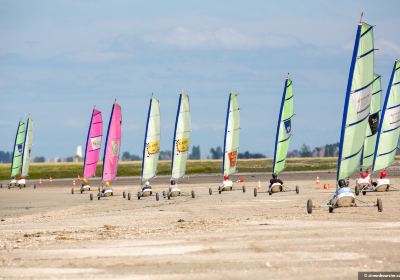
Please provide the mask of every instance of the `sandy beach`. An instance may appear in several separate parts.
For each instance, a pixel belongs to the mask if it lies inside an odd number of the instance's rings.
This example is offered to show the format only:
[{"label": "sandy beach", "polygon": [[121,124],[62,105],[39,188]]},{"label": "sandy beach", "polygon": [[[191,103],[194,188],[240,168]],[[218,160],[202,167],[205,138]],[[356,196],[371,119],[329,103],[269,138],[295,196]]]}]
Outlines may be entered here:
[{"label": "sandy beach", "polygon": [[[256,198],[252,193],[262,175],[244,175],[246,192],[240,190],[218,194],[216,188],[219,178],[215,175],[190,177],[179,185],[184,192],[195,190],[197,196],[194,200],[189,196],[174,198],[170,200],[162,198],[157,202],[154,197],[137,200],[135,179],[120,179],[114,185],[114,197],[90,201],[88,193],[70,195],[71,180],[57,180],[50,186],[47,182],[35,190],[31,186],[23,190],[0,188],[0,278],[5,279],[222,279],[356,279],[358,271],[394,271],[400,267],[400,192],[369,193],[365,196],[360,195],[358,205],[374,204],[379,196],[383,201],[383,212],[379,213],[376,207],[364,207],[336,209],[332,215],[325,209],[315,209],[312,215],[306,214],[306,202],[308,198],[320,203],[326,203],[334,190],[334,181],[332,173],[321,173],[321,182],[318,186],[314,180],[314,173],[291,173],[284,176],[286,185],[291,188],[300,186],[300,195],[290,192],[267,195],[264,182]],[[159,177],[154,184],[154,189],[160,192],[167,189],[168,180]],[[132,191],[133,199],[129,201],[121,196],[123,191]],[[331,188],[327,190],[322,189],[322,183],[330,183]],[[208,189],[211,185],[215,192],[210,197]],[[398,185],[400,180],[396,177],[391,183]],[[239,190],[242,183],[235,185]]]}]

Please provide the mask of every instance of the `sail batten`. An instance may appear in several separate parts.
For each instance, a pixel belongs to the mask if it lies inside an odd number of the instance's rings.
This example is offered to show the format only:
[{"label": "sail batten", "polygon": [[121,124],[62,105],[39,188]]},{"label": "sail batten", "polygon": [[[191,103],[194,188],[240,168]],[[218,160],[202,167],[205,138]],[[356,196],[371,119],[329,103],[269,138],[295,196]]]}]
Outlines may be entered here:
[{"label": "sail batten", "polygon": [[288,77],[285,81],[284,90],[282,96],[276,134],[273,163],[273,173],[278,175],[284,170],[291,137],[292,135],[292,125],[291,121],[294,116],[293,104],[293,83]]},{"label": "sail batten", "polygon": [[97,110],[98,109],[93,109],[88,131],[84,158],[83,173],[83,177],[86,179],[95,176],[96,170],[97,165],[100,153],[102,138],[102,134],[103,124],[101,111]]},{"label": "sail batten", "polygon": [[375,154],[373,162],[373,170],[376,171],[384,169],[391,165],[394,161],[396,151],[398,147],[398,143],[400,132],[398,123],[400,122],[400,88],[392,86],[399,83],[400,83],[400,73],[396,70],[400,68],[400,61],[396,60],[394,64],[389,83],[382,111],[382,116],[380,120],[377,139],[375,149]]},{"label": "sail batten", "polygon": [[237,172],[237,161],[239,149],[240,123],[240,110],[238,100],[238,93],[230,93],[228,103],[226,118],[225,126],[224,143],[223,151],[224,151],[222,168],[222,172],[224,176],[228,176]]},{"label": "sail batten", "polygon": [[[374,73],[374,45],[373,26],[363,22],[358,25],[348,80],[343,114],[339,150],[337,176],[337,180],[344,179],[352,174],[360,165],[363,166],[363,162],[362,157],[371,153],[369,144],[365,147],[365,140],[371,132],[367,132],[367,126],[370,119],[371,103],[372,93],[378,90],[373,89],[375,80]],[[367,153],[363,150],[368,147]],[[373,143],[371,138],[367,140]],[[371,164],[367,160],[366,164]]]},{"label": "sail batten", "polygon": [[180,93],[176,118],[174,134],[172,152],[171,179],[178,179],[184,176],[186,169],[186,165],[190,143],[191,122],[190,115],[189,96],[185,93]]},{"label": "sail batten", "polygon": [[160,127],[160,111],[159,102],[156,98],[152,97],[150,101],[147,118],[143,149],[142,172],[142,181],[149,180],[157,175],[157,167],[159,155],[160,147],[160,134],[161,136]]},{"label": "sail batten", "polygon": [[116,101],[113,105],[108,128],[107,133],[104,153],[103,158],[103,163],[102,178],[103,182],[111,181],[115,179],[118,167],[120,148],[121,140],[122,124],[122,120],[121,107]]}]

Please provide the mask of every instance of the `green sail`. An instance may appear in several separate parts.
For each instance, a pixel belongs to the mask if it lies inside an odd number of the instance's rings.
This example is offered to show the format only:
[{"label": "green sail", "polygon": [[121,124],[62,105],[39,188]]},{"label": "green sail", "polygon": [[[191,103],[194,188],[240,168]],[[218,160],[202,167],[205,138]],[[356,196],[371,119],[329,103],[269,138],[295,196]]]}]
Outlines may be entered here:
[{"label": "green sail", "polygon": [[20,174],[21,174],[22,164],[22,155],[24,146],[25,130],[25,126],[24,122],[20,121],[18,125],[17,131],[14,144],[13,157],[12,159],[11,172],[10,176],[13,178]]},{"label": "green sail", "polygon": [[230,93],[225,131],[224,147],[223,168],[223,174],[228,176],[237,172],[237,162],[239,146],[240,122],[240,110],[238,100],[238,93]]},{"label": "green sail", "polygon": [[292,81],[288,77],[285,81],[285,86],[282,98],[277,130],[275,145],[274,159],[273,164],[273,173],[279,175],[284,169],[291,136],[292,135],[291,131],[292,125],[291,120],[294,115],[293,104],[293,90]]},{"label": "green sail", "polygon": [[29,169],[31,158],[32,141],[33,123],[33,122],[30,116],[27,121],[27,125],[25,135],[24,148],[22,158],[22,176],[27,177],[29,174]]},{"label": "green sail", "polygon": [[390,81],[388,88],[379,129],[379,133],[376,147],[374,165],[373,169],[376,171],[387,168],[389,166],[394,162],[395,156],[397,150],[400,130],[400,62],[398,59],[394,65]]},{"label": "green sail", "polygon": [[372,166],[373,162],[378,132],[381,106],[381,78],[378,74],[374,74],[374,81],[372,85],[372,89],[371,100],[370,115],[368,119],[367,131],[366,132],[366,137],[364,141],[364,146],[361,167],[362,170],[366,170]]},{"label": "green sail", "polygon": [[364,144],[370,111],[371,102],[372,86],[374,78],[374,43],[373,26],[361,22],[358,26],[352,61],[350,69],[349,77],[346,94],[346,99],[344,109],[339,150],[337,180],[344,179],[352,175],[355,170],[359,168]]}]

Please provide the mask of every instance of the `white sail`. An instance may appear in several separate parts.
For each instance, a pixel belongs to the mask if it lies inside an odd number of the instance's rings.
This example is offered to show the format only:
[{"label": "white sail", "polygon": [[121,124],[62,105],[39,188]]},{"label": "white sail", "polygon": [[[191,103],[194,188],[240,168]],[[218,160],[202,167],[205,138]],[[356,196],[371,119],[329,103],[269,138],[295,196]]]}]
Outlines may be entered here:
[{"label": "white sail", "polygon": [[187,94],[181,93],[179,99],[178,108],[176,117],[174,137],[173,142],[172,156],[171,179],[178,179],[184,176],[186,169],[186,165],[190,143],[191,122],[190,117],[190,113],[189,98]]},{"label": "white sail", "polygon": [[225,131],[224,144],[223,171],[223,175],[228,176],[237,172],[237,160],[239,147],[240,125],[240,110],[238,100],[238,95],[235,93],[231,93],[229,96],[228,107],[227,111]]},{"label": "white sail", "polygon": [[146,126],[145,138],[144,143],[143,151],[142,172],[142,181],[148,180],[156,176],[157,170],[157,165],[159,157],[160,145],[160,111],[159,102],[156,98],[152,97],[150,101]]},{"label": "white sail", "polygon": [[28,117],[25,135],[24,146],[22,157],[22,170],[21,175],[25,177],[29,176],[29,169],[31,158],[32,141],[33,127],[33,122],[31,118],[32,117]]}]

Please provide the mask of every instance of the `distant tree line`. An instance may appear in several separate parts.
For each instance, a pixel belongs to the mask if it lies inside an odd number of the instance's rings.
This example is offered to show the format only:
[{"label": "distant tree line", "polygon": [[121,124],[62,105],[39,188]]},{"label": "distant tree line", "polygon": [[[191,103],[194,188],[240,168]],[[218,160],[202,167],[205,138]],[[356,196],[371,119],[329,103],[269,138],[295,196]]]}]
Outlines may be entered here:
[{"label": "distant tree line", "polygon": [[312,151],[311,149],[308,145],[304,144],[303,144],[299,150],[295,149],[288,152],[288,157],[336,157],[338,156],[339,148],[339,143],[334,143],[336,144],[329,144],[319,147],[315,147]]},{"label": "distant tree line", "polygon": [[[243,159],[261,158],[265,158],[266,156],[265,154],[259,153],[252,153],[248,151],[244,151],[246,152],[240,153],[238,154],[238,158]],[[223,151],[221,147],[219,146],[215,147],[217,148],[211,148],[210,151],[210,158],[213,159],[222,159],[223,155]]]}]

